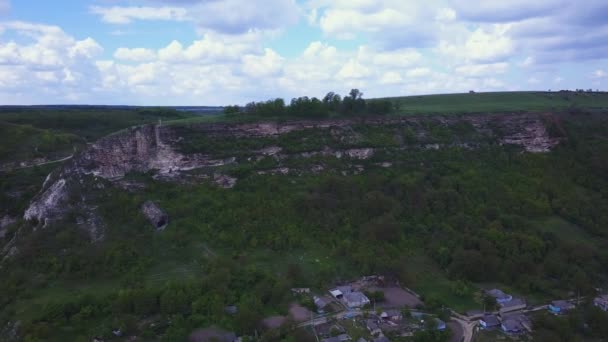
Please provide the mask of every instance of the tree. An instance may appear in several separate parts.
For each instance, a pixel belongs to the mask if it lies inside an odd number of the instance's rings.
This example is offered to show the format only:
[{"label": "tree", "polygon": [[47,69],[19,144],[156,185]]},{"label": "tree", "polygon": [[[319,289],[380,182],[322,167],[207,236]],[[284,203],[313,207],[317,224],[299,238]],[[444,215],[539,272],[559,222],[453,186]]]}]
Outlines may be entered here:
[{"label": "tree", "polygon": [[223,112],[224,114],[229,115],[237,114],[241,112],[241,110],[240,106],[236,105],[231,105],[224,107]]},{"label": "tree", "polygon": [[325,106],[329,111],[336,112],[340,110],[340,105],[341,107],[342,100],[340,95],[333,92],[329,92],[323,99],[322,101]]},{"label": "tree", "polygon": [[362,98],[363,94],[357,89],[353,89],[349,92],[349,96],[344,97],[342,105],[342,113],[348,115],[352,115],[359,114],[365,111],[366,105],[366,101]]}]

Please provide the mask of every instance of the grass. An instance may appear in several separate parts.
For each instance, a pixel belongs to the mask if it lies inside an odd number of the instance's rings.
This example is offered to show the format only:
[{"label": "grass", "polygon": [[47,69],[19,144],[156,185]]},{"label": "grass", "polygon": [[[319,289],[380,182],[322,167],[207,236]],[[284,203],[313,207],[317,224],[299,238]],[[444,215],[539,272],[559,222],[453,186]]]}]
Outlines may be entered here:
[{"label": "grass", "polygon": [[574,241],[580,244],[585,244],[591,247],[596,246],[596,240],[588,233],[584,229],[557,216],[552,216],[534,221],[533,224],[536,228],[543,232],[548,232],[553,233],[563,240]]},{"label": "grass", "polygon": [[0,121],[0,162],[21,161],[36,158],[55,158],[64,157],[72,153],[76,147],[82,146],[84,142],[81,138],[76,135],[68,133],[56,132],[27,125],[13,124]]},{"label": "grass", "polygon": [[423,301],[427,304],[429,299],[438,301],[456,311],[463,312],[474,309],[477,309],[481,306],[474,301],[474,294],[476,289],[470,286],[468,291],[462,295],[458,295],[453,290],[455,283],[449,280],[443,271],[441,271],[431,259],[421,254],[415,254],[409,258],[406,266],[410,271],[410,276],[412,284],[406,284],[423,297]]},{"label": "grass", "polygon": [[570,92],[566,93],[556,92],[492,92],[490,93],[458,94],[447,94],[418,96],[396,97],[389,98],[398,106],[397,114],[401,115],[424,114],[450,114],[483,113],[522,112],[539,111],[562,111],[574,107],[593,109],[608,108],[608,93],[580,93]]}]

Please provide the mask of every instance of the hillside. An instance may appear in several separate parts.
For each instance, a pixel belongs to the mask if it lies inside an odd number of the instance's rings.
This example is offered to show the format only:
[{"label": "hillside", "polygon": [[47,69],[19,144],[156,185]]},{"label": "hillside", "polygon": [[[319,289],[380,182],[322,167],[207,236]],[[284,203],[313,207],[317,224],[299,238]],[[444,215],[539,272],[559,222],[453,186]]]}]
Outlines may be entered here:
[{"label": "hillside", "polygon": [[[324,118],[258,117],[177,118],[169,124],[156,125],[155,116],[134,112],[113,121],[97,110],[89,114],[92,122],[106,122],[88,127],[86,110],[71,121],[60,113],[47,114],[49,130],[94,142],[63,163],[2,173],[0,299],[0,335],[43,340],[90,340],[96,336],[111,340],[114,329],[149,340],[183,341],[194,329],[215,325],[251,337],[258,331],[263,341],[290,340],[290,325],[278,330],[262,327],[260,320],[287,314],[292,302],[310,303],[289,293],[292,287],[308,287],[319,294],[336,284],[375,273],[421,293],[425,311],[442,315],[444,306],[460,312],[482,308],[480,289],[493,286],[509,289],[536,304],[578,293],[589,296],[608,282],[608,112],[602,109],[605,94],[568,94],[576,105],[550,110],[532,93],[446,95],[400,98],[398,111],[387,115],[337,116]],[[44,116],[11,114],[4,117],[14,125],[30,125],[34,133],[46,134]],[[474,95],[479,101],[460,111]],[[224,310],[233,305],[239,308],[235,315]],[[138,119],[148,124],[130,128]],[[69,122],[55,123],[58,114]],[[435,109],[445,111],[443,115],[431,115]]]}]

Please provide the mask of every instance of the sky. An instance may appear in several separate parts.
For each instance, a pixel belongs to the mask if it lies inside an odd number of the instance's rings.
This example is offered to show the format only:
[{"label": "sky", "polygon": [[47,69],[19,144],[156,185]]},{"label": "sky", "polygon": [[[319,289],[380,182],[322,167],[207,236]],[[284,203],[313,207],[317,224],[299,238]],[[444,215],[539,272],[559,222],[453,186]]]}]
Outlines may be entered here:
[{"label": "sky", "polygon": [[475,91],[498,91],[582,89],[608,90],[608,0],[475,0],[185,0],[0,0],[0,104],[213,105],[240,104],[280,97],[288,99],[299,96],[323,96],[330,91],[345,94],[352,88],[361,89],[366,98]]}]

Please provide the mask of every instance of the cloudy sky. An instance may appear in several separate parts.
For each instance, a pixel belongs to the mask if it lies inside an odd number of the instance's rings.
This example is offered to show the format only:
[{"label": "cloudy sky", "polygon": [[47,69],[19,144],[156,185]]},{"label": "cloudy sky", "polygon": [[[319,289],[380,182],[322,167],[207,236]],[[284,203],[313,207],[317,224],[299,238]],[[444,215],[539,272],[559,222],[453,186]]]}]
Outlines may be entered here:
[{"label": "cloudy sky", "polygon": [[0,0],[0,104],[50,104],[67,103],[155,105],[218,105],[304,95],[319,97],[332,90],[343,94],[353,87],[361,89],[367,97],[395,96],[469,91],[534,90],[588,88],[608,90],[608,1],[604,0],[477,0],[263,0]]}]

